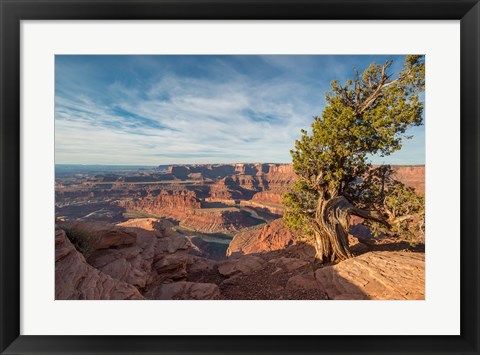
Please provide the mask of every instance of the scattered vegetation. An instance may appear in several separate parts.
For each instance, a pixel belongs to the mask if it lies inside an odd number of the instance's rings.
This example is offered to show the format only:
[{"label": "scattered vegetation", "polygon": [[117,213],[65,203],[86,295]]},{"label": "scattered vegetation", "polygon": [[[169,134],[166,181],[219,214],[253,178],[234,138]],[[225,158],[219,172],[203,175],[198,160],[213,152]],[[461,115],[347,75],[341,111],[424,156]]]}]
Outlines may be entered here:
[{"label": "scattered vegetation", "polygon": [[68,238],[79,252],[83,254],[83,255],[87,260],[91,256],[96,249],[95,244],[96,240],[92,234],[82,229],[73,227],[71,228],[63,228]]},{"label": "scattered vegetation", "polygon": [[386,165],[371,169],[364,179],[353,188],[349,192],[360,208],[381,211],[386,218],[387,223],[378,223],[370,219],[365,219],[364,224],[369,227],[374,237],[379,237],[385,235],[406,241],[413,246],[424,242],[425,224],[425,197],[417,194],[413,188],[405,186],[402,182],[394,179],[394,173],[390,166]]},{"label": "scattered vegetation", "polygon": [[123,213],[123,217],[127,219],[144,218],[160,218],[162,217],[158,216],[139,211],[128,211]]}]

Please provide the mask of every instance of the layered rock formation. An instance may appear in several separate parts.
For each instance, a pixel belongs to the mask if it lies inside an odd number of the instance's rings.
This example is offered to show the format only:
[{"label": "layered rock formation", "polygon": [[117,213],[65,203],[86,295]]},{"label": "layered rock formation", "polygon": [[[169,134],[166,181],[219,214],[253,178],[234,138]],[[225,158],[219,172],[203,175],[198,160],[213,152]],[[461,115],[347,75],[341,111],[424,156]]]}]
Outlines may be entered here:
[{"label": "layered rock formation", "polygon": [[[296,178],[291,164],[205,164],[203,165],[190,165],[170,166],[150,171],[135,171],[123,174],[121,172],[90,175],[77,175],[56,180],[56,215],[67,220],[92,220],[120,222],[125,220],[124,213],[129,212],[173,218],[186,228],[206,232],[218,232],[231,234],[259,223],[238,210],[224,209],[222,212],[221,207],[233,206],[245,210],[243,207],[254,209],[258,212],[264,211],[279,216],[283,215],[282,196]],[[421,166],[393,166],[398,178],[406,184],[413,187],[420,193],[424,193],[425,168]],[[272,219],[267,216],[258,215],[254,217],[268,222]],[[221,204],[213,210],[211,204]],[[231,222],[237,218],[237,223]]]},{"label": "layered rock formation", "polygon": [[[77,223],[62,222],[60,227],[56,231],[56,299],[141,299],[145,298],[162,299],[214,299],[219,297],[218,286],[209,284],[186,282],[187,268],[198,272],[211,269],[213,265],[207,260],[189,255],[191,245],[186,238],[166,228],[160,220],[149,219],[130,221],[119,226],[95,223]],[[71,235],[82,232],[81,236],[98,242],[86,258],[70,241],[65,230]],[[122,239],[124,235],[133,236],[133,240]]]},{"label": "layered rock formation", "polygon": [[[238,255],[222,261],[214,261],[189,254],[192,246],[187,238],[172,231],[170,224],[161,220],[150,218],[127,221],[119,226],[95,223],[74,223],[63,222],[55,234],[56,260],[56,299],[238,299],[424,299],[424,254],[404,251],[377,251],[365,244],[361,255],[334,265],[321,267],[313,263],[314,247],[304,243],[297,243],[279,248],[271,244],[267,250],[248,255]],[[65,230],[72,236],[74,230],[83,230],[83,236],[89,235],[103,247],[95,249],[86,259],[69,239]],[[282,230],[281,219],[258,231],[256,242],[277,234]]]},{"label": "layered rock formation", "polygon": [[179,191],[172,191],[162,190],[156,195],[150,194],[142,198],[132,200],[123,202],[123,206],[128,210],[138,210],[157,215],[168,214],[174,214],[178,213],[180,216],[183,212],[195,209],[201,208],[201,203],[197,198],[194,192],[185,190]]},{"label": "layered rock formation", "polygon": [[219,181],[214,184],[210,185],[210,190],[206,201],[213,202],[221,202],[229,204],[234,204],[240,200],[249,199],[252,197],[256,190],[250,190],[242,186],[236,181],[229,177],[227,177]]},{"label": "layered rock formation", "polygon": [[196,176],[208,179],[214,179],[223,178],[227,176],[235,173],[236,168],[235,164],[203,164],[197,165],[174,165],[168,167],[167,172],[171,174],[176,178],[184,180],[188,179],[190,174],[196,174]]},{"label": "layered rock formation", "polygon": [[179,221],[180,225],[187,228],[203,232],[212,233],[226,233],[238,231],[244,228],[256,225],[262,222],[262,221],[252,217],[249,213],[233,207],[225,208],[201,208],[201,203],[193,191],[180,191],[170,192],[162,190],[158,195],[154,196],[149,195],[143,198],[130,200],[121,202],[123,207],[128,211],[138,211],[157,216],[172,218]]},{"label": "layered rock formation", "polygon": [[266,252],[283,249],[290,245],[293,245],[297,240],[299,235],[289,230],[285,225],[282,218],[280,218],[265,226],[260,229],[241,232],[235,235],[231,242],[227,251],[227,256],[239,254],[246,254]]},{"label": "layered rock formation", "polygon": [[417,193],[421,194],[425,194],[425,166],[392,166],[393,171],[394,170],[396,178],[408,186],[414,188]]},{"label": "layered rock formation", "polygon": [[64,230],[58,229],[55,232],[55,299],[59,300],[80,299],[100,299],[115,300],[144,299],[137,288],[123,281],[113,278],[88,264],[82,254],[76,250],[74,246],[69,240]]},{"label": "layered rock formation", "polygon": [[[369,242],[369,233],[358,218],[352,218],[351,233],[359,239],[351,238],[354,258],[337,264],[321,267],[312,263],[315,252],[310,244],[298,241],[298,235],[288,230],[283,223],[281,197],[295,179],[291,164],[216,164],[208,165],[169,166],[147,172],[111,173],[92,176],[71,176],[56,182],[58,229],[56,233],[56,299],[362,299],[421,299],[424,280],[423,251],[395,241],[389,241],[390,245],[378,245]],[[424,167],[393,167],[399,179],[420,193],[424,192]],[[228,241],[236,233],[227,250],[228,259],[224,260]],[[125,219],[149,214],[151,218]]]},{"label": "layered rock formation", "polygon": [[282,196],[284,192],[284,191],[279,190],[277,191],[264,191],[256,193],[252,198],[252,201],[263,203],[270,204],[279,206],[277,207],[279,208],[283,208],[283,206],[281,206],[282,200]]},{"label": "layered rock formation", "polygon": [[[94,244],[94,250],[89,252],[87,260],[90,265],[115,279],[124,281],[138,288],[143,289],[153,283],[179,279],[185,276],[189,245],[188,241],[184,237],[174,233],[162,234],[161,230],[149,231],[132,227],[117,227],[105,223],[100,227],[98,223],[72,223],[64,222],[59,225],[67,230],[81,230],[85,236],[93,235],[95,240],[99,238],[102,245],[108,244],[108,247],[97,248],[97,243]],[[127,243],[110,243],[109,240],[116,240],[126,234],[135,238]]]},{"label": "layered rock formation", "polygon": [[234,164],[203,164],[181,165],[172,165],[167,168],[167,173],[179,179],[186,180],[190,174],[195,174],[200,175],[204,178],[209,179],[220,179],[234,175],[241,175],[260,176],[269,174],[273,175],[278,174],[291,174],[293,171],[290,164],[255,163],[238,163]]}]

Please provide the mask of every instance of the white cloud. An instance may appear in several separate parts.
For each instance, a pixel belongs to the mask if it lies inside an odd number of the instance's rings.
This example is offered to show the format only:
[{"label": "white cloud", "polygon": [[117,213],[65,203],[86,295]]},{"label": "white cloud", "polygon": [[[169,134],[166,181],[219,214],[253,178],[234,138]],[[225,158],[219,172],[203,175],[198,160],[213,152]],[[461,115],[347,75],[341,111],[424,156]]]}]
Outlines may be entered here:
[{"label": "white cloud", "polygon": [[[313,78],[310,72],[314,64],[312,57],[267,56],[259,58],[271,68],[278,69],[279,75],[245,75],[223,61],[215,62],[207,76],[175,75],[174,71],[160,70],[158,63],[150,58],[139,56],[136,64],[152,73],[149,77],[140,79],[134,74],[130,80],[113,75],[109,82],[102,81],[83,64],[78,72],[67,67],[60,67],[57,76],[62,84],[57,86],[55,117],[55,151],[57,163],[112,164],[152,165],[175,163],[258,162],[290,162],[289,151],[300,134],[300,129],[309,129],[313,115],[320,115],[323,109],[324,95],[327,85],[318,75]],[[324,59],[329,64],[326,70],[345,75],[347,64],[338,62],[333,57]],[[410,159],[417,152],[421,150],[421,138],[409,145],[417,147],[405,156]],[[398,155],[391,161],[401,161],[404,156]]]},{"label": "white cloud", "polygon": [[[107,98],[98,99],[82,96],[68,98],[60,95],[56,99],[56,163],[148,164],[251,161],[289,162],[289,152],[301,128],[308,126],[311,120],[312,108],[302,97],[303,87],[293,82],[247,82],[240,76],[233,80],[215,83],[206,79],[187,79],[175,77],[170,75],[145,88],[143,92],[137,87],[131,88],[117,81],[108,87]],[[135,117],[125,116],[125,112],[132,113]],[[114,114],[117,108],[123,111],[119,114]]]}]

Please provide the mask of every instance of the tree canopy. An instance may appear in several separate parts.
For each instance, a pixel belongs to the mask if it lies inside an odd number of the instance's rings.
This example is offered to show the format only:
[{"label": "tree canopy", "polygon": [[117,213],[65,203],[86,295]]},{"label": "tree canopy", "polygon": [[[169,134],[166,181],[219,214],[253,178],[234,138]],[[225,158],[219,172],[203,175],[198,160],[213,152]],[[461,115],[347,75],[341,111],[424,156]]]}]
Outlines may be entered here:
[{"label": "tree canopy", "polygon": [[360,75],[355,69],[352,78],[343,85],[336,81],[331,82],[331,91],[326,94],[326,106],[321,116],[314,117],[310,134],[305,130],[301,130],[301,138],[295,142],[295,147],[291,152],[294,170],[299,178],[283,198],[285,207],[284,220],[289,228],[302,231],[307,235],[315,236],[317,244],[317,258],[335,260],[349,257],[348,244],[345,240],[351,214],[365,218],[375,232],[416,233],[411,220],[418,221],[419,216],[423,215],[423,198],[394,178],[393,170],[389,166],[373,167],[368,158],[373,155],[387,156],[401,149],[403,140],[410,138],[406,134],[408,127],[423,125],[423,105],[418,93],[424,90],[425,65],[423,56],[410,55],[405,58],[403,69],[398,73],[391,73],[392,59],[382,65],[373,63]]}]

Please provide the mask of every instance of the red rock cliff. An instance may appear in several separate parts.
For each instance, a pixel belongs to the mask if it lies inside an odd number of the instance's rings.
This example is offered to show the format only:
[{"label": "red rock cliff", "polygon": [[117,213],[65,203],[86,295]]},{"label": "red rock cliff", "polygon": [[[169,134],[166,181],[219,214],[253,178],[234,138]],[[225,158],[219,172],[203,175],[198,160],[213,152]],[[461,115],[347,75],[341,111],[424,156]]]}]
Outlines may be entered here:
[{"label": "red rock cliff", "polygon": [[289,245],[295,244],[298,234],[291,231],[286,227],[282,219],[280,218],[266,225],[260,229],[253,231],[247,231],[236,234],[232,240],[227,251],[227,256],[239,254],[244,254],[259,253],[283,249]]}]

